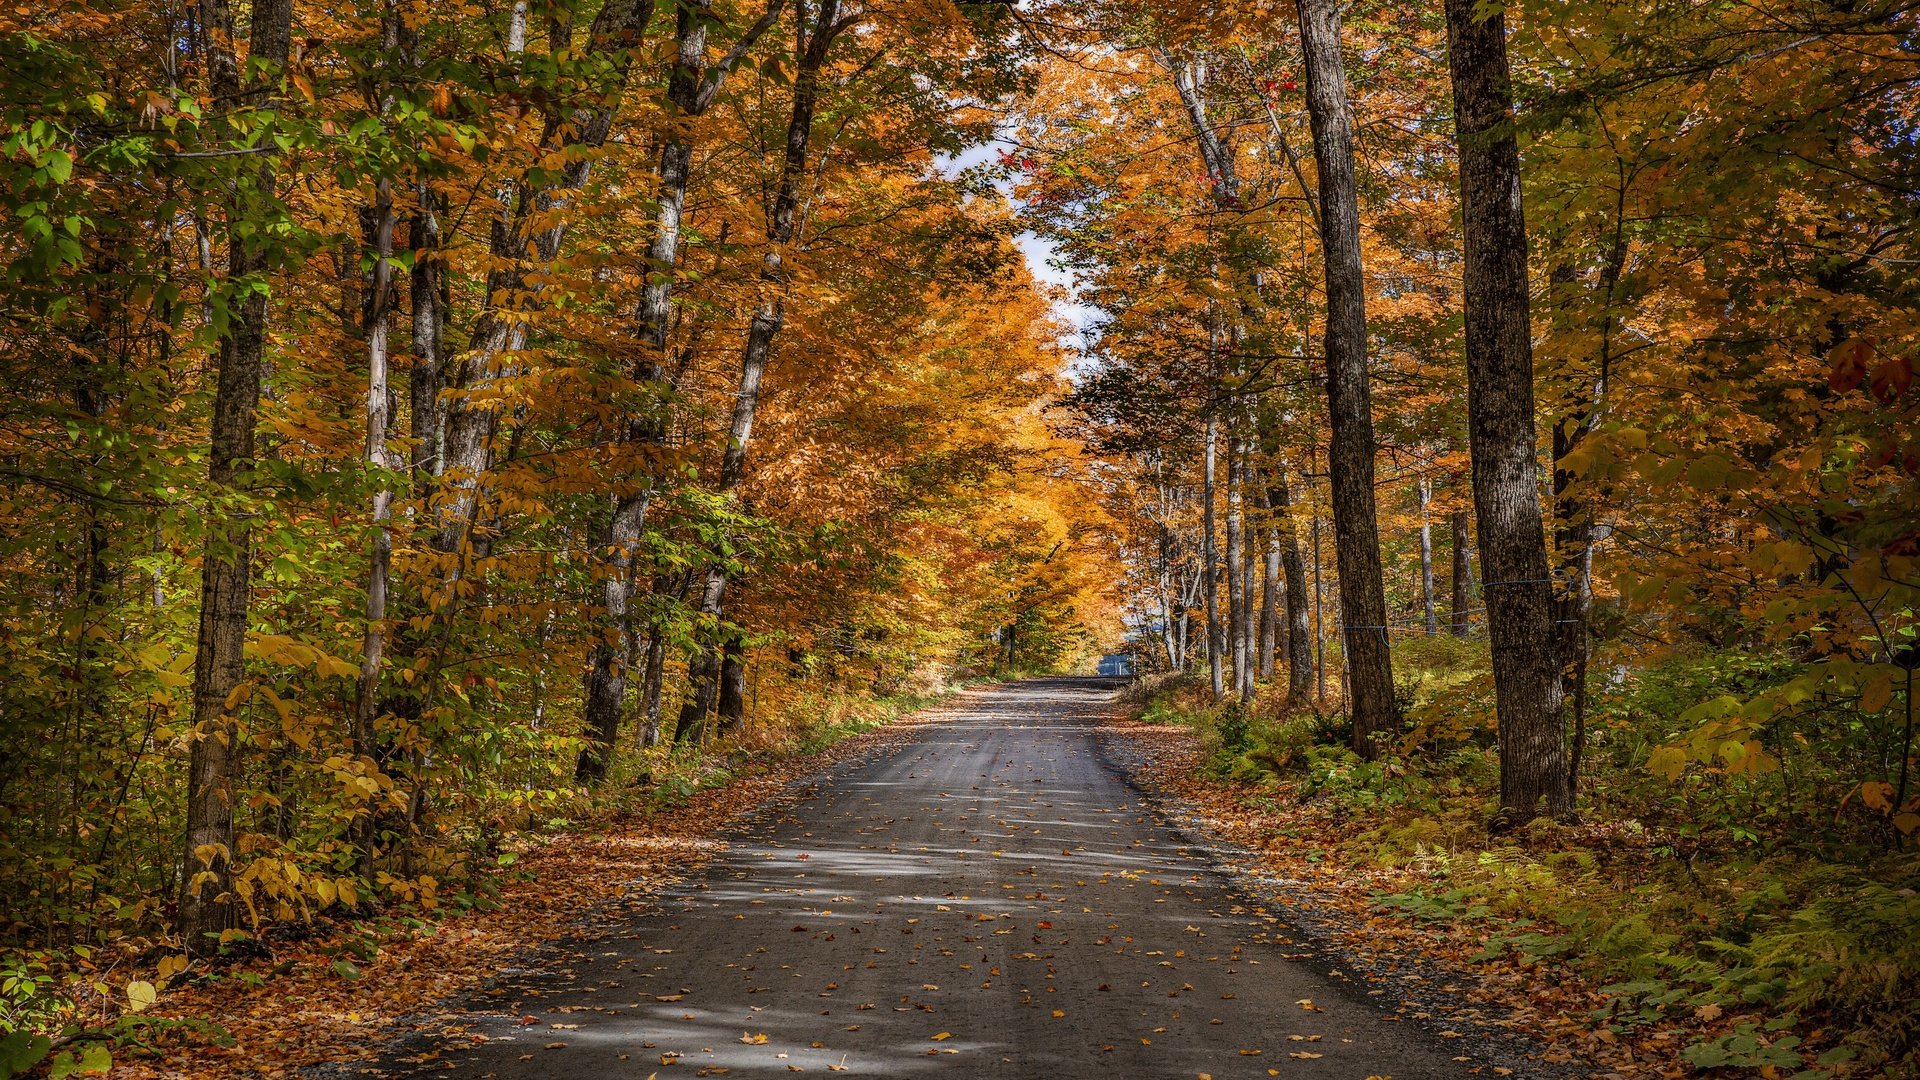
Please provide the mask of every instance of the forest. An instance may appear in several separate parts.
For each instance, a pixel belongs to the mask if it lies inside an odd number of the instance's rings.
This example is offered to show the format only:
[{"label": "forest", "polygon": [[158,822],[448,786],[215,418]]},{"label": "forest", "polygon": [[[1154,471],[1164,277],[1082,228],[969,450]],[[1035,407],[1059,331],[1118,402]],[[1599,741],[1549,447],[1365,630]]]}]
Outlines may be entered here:
[{"label": "forest", "polygon": [[[1506,1026],[1596,1076],[1920,1077],[1920,776],[1913,775],[1920,590],[1920,5],[1907,0],[1168,0],[42,0],[0,12],[0,1075],[269,1075],[348,1054],[324,1032],[395,1016],[428,977],[425,939],[485,926],[516,942],[590,913],[614,877],[696,873],[728,816],[922,709],[1127,654],[1124,732],[1146,784],[1356,920],[1339,949],[1418,952],[1513,1017]],[[329,1018],[274,1050],[251,1040],[293,996]]]}]

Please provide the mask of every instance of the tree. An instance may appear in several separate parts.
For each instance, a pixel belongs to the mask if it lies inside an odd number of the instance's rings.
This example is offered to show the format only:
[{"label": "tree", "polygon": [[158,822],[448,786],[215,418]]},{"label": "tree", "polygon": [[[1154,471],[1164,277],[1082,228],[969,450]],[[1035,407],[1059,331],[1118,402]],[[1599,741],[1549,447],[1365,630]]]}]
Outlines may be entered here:
[{"label": "tree", "polygon": [[1329,461],[1343,639],[1346,646],[1353,748],[1367,757],[1375,753],[1375,737],[1393,732],[1400,723],[1394,695],[1374,491],[1375,444],[1369,374],[1365,292],[1345,64],[1341,49],[1341,22],[1337,0],[1299,0],[1298,11],[1306,73],[1307,101],[1318,173],[1320,232],[1325,259],[1327,318],[1325,339],[1327,400],[1331,431]]},{"label": "tree", "polygon": [[[234,891],[236,762],[241,750],[241,731],[233,716],[245,677],[245,647],[252,586],[252,515],[239,509],[257,463],[256,426],[270,320],[268,271],[272,268],[275,171],[271,154],[262,154],[235,169],[231,178],[233,197],[226,207],[227,275],[214,304],[224,310],[225,326],[219,340],[207,480],[226,507],[216,513],[226,524],[208,530],[204,556],[192,702],[192,749],[186,794],[185,881],[176,925],[190,953],[205,952],[239,923],[239,903]],[[226,118],[240,129],[268,124],[270,98],[291,51],[292,0],[261,0],[254,5],[244,58],[233,10],[227,0],[201,0],[198,49],[205,58],[211,97],[225,106]]]},{"label": "tree", "polygon": [[1493,653],[1501,765],[1499,828],[1514,828],[1544,811],[1558,818],[1571,815],[1553,598],[1539,498],[1526,233],[1503,13],[1466,0],[1447,0],[1450,62],[1460,163],[1470,449],[1481,564]]}]

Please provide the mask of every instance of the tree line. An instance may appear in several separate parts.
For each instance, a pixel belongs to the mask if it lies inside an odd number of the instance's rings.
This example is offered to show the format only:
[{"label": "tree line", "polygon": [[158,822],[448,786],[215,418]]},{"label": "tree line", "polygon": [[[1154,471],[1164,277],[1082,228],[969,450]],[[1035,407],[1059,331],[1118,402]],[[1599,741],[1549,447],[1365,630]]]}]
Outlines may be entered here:
[{"label": "tree line", "polygon": [[0,142],[11,219],[5,238],[0,607],[8,650],[0,738],[4,933],[40,971],[84,972],[86,949],[158,938],[197,956],[312,917],[463,897],[503,831],[573,814],[585,792],[692,764],[707,743],[746,753],[832,720],[854,699],[926,688],[954,669],[1020,664],[1068,663],[1094,646],[1107,604],[1093,555],[1098,515],[1072,480],[1077,452],[1042,421],[1064,359],[1046,301],[1011,242],[1017,225],[987,178],[955,161],[995,132],[995,109],[1030,77],[997,9],[821,0],[503,0],[497,3],[87,0],[0,15]]},{"label": "tree line", "polygon": [[1094,366],[1073,392],[1079,434],[1104,451],[1143,661],[1204,678],[1215,701],[1254,704],[1270,678],[1281,707],[1338,712],[1351,749],[1365,759],[1402,753],[1430,727],[1410,711],[1447,637],[1485,658],[1500,776],[1496,829],[1576,816],[1595,698],[1676,657],[1720,649],[1781,658],[1777,680],[1708,694],[1639,755],[1656,772],[1736,779],[1768,776],[1821,729],[1821,791],[1865,802],[1891,836],[1920,827],[1910,776],[1916,535],[1911,277],[1900,270],[1914,236],[1904,121],[1912,115],[1912,13],[1897,5],[1761,5],[1736,13],[1668,3],[1374,5],[1302,0],[1281,16],[1258,7],[1078,5],[1004,164],[1029,222],[1055,241],[1091,311]]}]

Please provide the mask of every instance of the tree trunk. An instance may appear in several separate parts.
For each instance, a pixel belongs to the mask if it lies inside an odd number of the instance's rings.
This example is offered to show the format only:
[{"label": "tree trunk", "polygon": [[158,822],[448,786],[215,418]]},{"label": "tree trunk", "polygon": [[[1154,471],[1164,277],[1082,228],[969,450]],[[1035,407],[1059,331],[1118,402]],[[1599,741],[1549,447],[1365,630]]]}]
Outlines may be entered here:
[{"label": "tree trunk", "polygon": [[1419,530],[1419,556],[1420,588],[1425,630],[1430,635],[1439,633],[1431,524],[1429,514],[1429,507],[1431,500],[1431,489],[1429,480],[1423,476],[1417,482],[1417,494],[1420,519]]},{"label": "tree trunk", "polygon": [[1273,508],[1270,494],[1263,492],[1261,497],[1262,508],[1267,511],[1268,523],[1265,530],[1266,548],[1262,569],[1261,600],[1259,623],[1259,651],[1257,668],[1260,678],[1269,678],[1273,673],[1274,660],[1281,632],[1280,616],[1282,551],[1279,527],[1272,521]]},{"label": "tree trunk", "polygon": [[1538,487],[1526,237],[1502,12],[1476,19],[1476,0],[1445,0],[1460,164],[1470,448],[1479,540],[1492,651],[1501,764],[1501,799],[1495,827],[1512,828],[1538,815],[1542,801],[1555,818],[1570,814],[1554,613]]},{"label": "tree trunk", "polygon": [[1286,629],[1284,637],[1289,671],[1289,703],[1299,705],[1307,695],[1314,668],[1310,604],[1305,563],[1292,516],[1291,497],[1284,464],[1276,464],[1268,487],[1268,501],[1272,508],[1284,582],[1283,593]]},{"label": "tree trunk", "polygon": [[658,624],[649,628],[639,711],[640,723],[639,747],[644,750],[658,744],[661,733],[661,704],[666,646],[664,631]]},{"label": "tree trunk", "polygon": [[[745,475],[746,456],[763,377],[774,341],[784,326],[786,294],[790,286],[785,257],[796,231],[801,186],[807,178],[809,149],[823,66],[835,39],[855,21],[839,17],[839,0],[821,0],[809,31],[802,16],[790,118],[787,130],[781,182],[768,216],[759,295],[742,355],[741,376],[717,489],[718,494],[731,495]],[[704,619],[718,620],[727,583],[727,567],[718,561],[710,566],[701,610]],[[697,702],[715,697],[712,682],[723,670],[714,653],[716,642],[705,645],[706,656],[697,666],[692,696]],[[722,734],[734,727],[723,717]]]},{"label": "tree trunk", "polygon": [[635,577],[634,559],[649,501],[644,492],[613,497],[601,560],[603,602],[606,623],[602,636],[591,652],[583,697],[583,734],[585,742],[576,761],[575,782],[588,785],[596,784],[606,776],[617,740],[624,705],[628,665],[634,650],[629,612]]},{"label": "tree trunk", "polygon": [[1313,640],[1314,656],[1312,668],[1314,673],[1316,701],[1321,707],[1325,705],[1327,693],[1326,682],[1325,629],[1325,591],[1321,520],[1316,511],[1312,519],[1313,627]]},{"label": "tree trunk", "polygon": [[[712,0],[676,0],[677,49],[666,96],[675,113],[660,152],[654,230],[648,257],[648,275],[639,318],[643,354],[638,375],[653,399],[641,404],[650,413],[636,420],[628,440],[655,447],[666,437],[665,399],[670,389],[666,361],[683,215],[694,150],[693,120],[707,112],[732,68],[776,20],[785,0],[776,0],[721,61],[709,67],[706,55],[707,34],[713,22]],[[651,487],[616,494],[601,548],[602,595],[606,629],[591,653],[584,694],[586,743],[576,767],[576,780],[592,785],[604,777],[613,747],[617,745],[628,680],[627,660],[635,649],[630,610],[634,579],[633,550],[640,539],[652,492]]]},{"label": "tree trunk", "polygon": [[745,724],[746,711],[744,641],[737,632],[728,635],[723,647],[717,706],[718,719],[722,731],[736,731]]},{"label": "tree trunk", "polygon": [[[186,878],[176,925],[189,954],[211,953],[221,933],[239,927],[239,913],[233,892],[235,774],[241,741],[240,725],[229,705],[245,676],[244,648],[250,603],[252,536],[249,514],[220,512],[209,514],[195,655],[184,855]],[[267,230],[243,229],[273,197],[272,156],[262,155],[257,166],[243,166],[234,175],[234,196],[227,209],[229,320],[219,341],[208,467],[209,486],[217,499],[247,485],[255,462],[257,417],[269,320]],[[236,24],[228,0],[201,0],[200,22],[213,100],[238,111],[265,105],[270,86],[290,56],[292,0],[254,0],[246,66],[235,52]]]},{"label": "tree trunk", "polygon": [[439,398],[444,387],[445,268],[442,259],[437,196],[424,180],[418,187],[419,208],[409,221],[409,241],[413,257],[409,288],[412,324],[411,345],[413,355],[409,381],[410,434],[413,442],[411,463],[416,496],[426,497],[444,465],[444,407]]},{"label": "tree trunk", "polygon": [[1329,462],[1341,613],[1346,650],[1354,751],[1370,758],[1376,753],[1375,736],[1389,734],[1400,725],[1393,687],[1377,529],[1374,484],[1375,438],[1371,413],[1365,306],[1349,105],[1341,44],[1341,25],[1337,0],[1297,0],[1307,81],[1307,102],[1319,175],[1321,227],[1326,275],[1327,307],[1325,342],[1330,429]]},{"label": "tree trunk", "polygon": [[1244,701],[1249,695],[1249,681],[1246,677],[1250,650],[1246,635],[1246,617],[1249,600],[1244,590],[1246,553],[1242,507],[1243,498],[1238,435],[1232,433],[1230,422],[1227,444],[1227,507],[1225,525],[1225,565],[1228,599],[1228,638],[1234,696]]},{"label": "tree trunk", "polygon": [[[469,563],[488,548],[487,538],[477,535],[483,479],[493,465],[500,404],[487,392],[511,371],[500,367],[499,356],[523,349],[527,333],[526,308],[537,303],[541,290],[533,275],[557,256],[566,233],[565,194],[585,184],[591,164],[590,156],[569,155],[570,161],[556,180],[536,179],[532,169],[512,181],[501,214],[493,223],[488,250],[493,269],[486,275],[486,305],[477,320],[465,358],[448,382],[459,393],[446,405],[443,489],[433,546],[449,563],[443,575],[449,592],[456,591]],[[586,55],[608,59],[607,84],[592,107],[550,113],[539,141],[543,151],[598,147],[605,142],[643,32],[652,15],[653,0],[609,0],[592,23]]]},{"label": "tree trunk", "polygon": [[1451,595],[1450,618],[1451,630],[1454,636],[1465,638],[1469,629],[1471,604],[1471,581],[1468,511],[1458,510],[1450,514],[1451,548]]},{"label": "tree trunk", "polygon": [[1239,633],[1242,648],[1237,675],[1239,693],[1243,700],[1251,701],[1256,691],[1256,670],[1258,646],[1256,592],[1257,568],[1260,561],[1255,544],[1255,533],[1246,522],[1245,509],[1248,499],[1246,491],[1253,486],[1252,467],[1248,456],[1249,446],[1247,438],[1241,437],[1234,441],[1236,486],[1241,492],[1242,512],[1242,558],[1240,564],[1242,602]]},{"label": "tree trunk", "polygon": [[[373,266],[366,337],[369,369],[366,403],[366,429],[363,460],[370,473],[388,470],[397,464],[388,452],[390,386],[389,381],[389,338],[392,283],[391,262],[395,221],[390,179],[382,176],[377,183],[373,228]],[[379,712],[380,674],[385,644],[385,621],[391,569],[391,537],[387,526],[393,493],[383,482],[372,497],[371,518],[373,531],[364,609],[366,623],[352,726],[352,741],[358,767],[374,774],[380,770],[375,758],[375,721]],[[372,836],[373,806],[366,807],[357,832],[361,875],[372,877]]]},{"label": "tree trunk", "polygon": [[1215,524],[1218,423],[1210,410],[1205,421],[1205,437],[1203,459],[1202,570],[1205,627],[1211,692],[1214,701],[1220,701],[1225,697],[1221,634],[1218,606],[1218,559],[1215,540]]}]

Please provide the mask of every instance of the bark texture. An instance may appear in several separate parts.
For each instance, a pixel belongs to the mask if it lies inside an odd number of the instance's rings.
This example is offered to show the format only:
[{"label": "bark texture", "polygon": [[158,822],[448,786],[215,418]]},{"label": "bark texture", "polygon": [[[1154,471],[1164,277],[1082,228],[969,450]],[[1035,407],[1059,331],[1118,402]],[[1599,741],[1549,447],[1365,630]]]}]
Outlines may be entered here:
[{"label": "bark texture", "polygon": [[1545,811],[1559,818],[1570,814],[1554,609],[1538,487],[1526,237],[1503,14],[1498,9],[1479,19],[1475,0],[1446,0],[1446,11],[1460,163],[1470,447],[1479,542],[1494,670],[1501,768],[1501,804],[1495,826],[1514,827]]},{"label": "bark texture", "polygon": [[1451,552],[1450,584],[1451,588],[1450,615],[1450,628],[1454,636],[1465,638],[1470,624],[1471,598],[1471,582],[1469,516],[1467,511],[1459,510],[1450,514]]},{"label": "bark texture", "polygon": [[1203,506],[1201,547],[1205,629],[1211,693],[1214,701],[1225,698],[1225,686],[1222,662],[1222,646],[1218,604],[1219,561],[1215,536],[1216,522],[1216,482],[1218,435],[1218,422],[1210,413],[1205,422],[1202,497]]},{"label": "bark texture", "polygon": [[[197,628],[183,861],[185,883],[175,923],[189,954],[210,952],[222,932],[238,927],[239,911],[233,892],[234,821],[233,792],[242,732],[230,705],[245,677],[244,649],[250,604],[252,537],[249,515],[219,512],[209,522],[203,558],[201,603]],[[229,319],[218,346],[208,472],[209,486],[216,496],[246,487],[255,461],[257,412],[262,388],[270,309],[262,284],[270,263],[266,231],[237,228],[242,221],[256,220],[273,198],[272,157],[262,154],[259,166],[245,166],[236,175],[227,212]],[[234,13],[227,0],[201,0],[199,16],[213,99],[241,111],[264,105],[290,54],[292,0],[255,0],[247,55],[243,60],[238,51]]]},{"label": "bark texture", "polygon": [[[858,16],[842,17],[837,0],[821,0],[809,27],[802,8],[796,71],[780,184],[768,215],[760,279],[760,298],[755,306],[742,355],[741,373],[716,492],[729,497],[745,477],[747,453],[762,381],[775,339],[783,328],[789,277],[786,258],[797,228],[802,187],[808,178],[808,157],[823,68],[834,41],[852,25]],[[720,695],[716,683],[724,672],[719,653],[733,638],[730,633],[706,644],[690,668],[693,684],[679,727],[695,734]],[[728,582],[728,567],[717,560],[709,566],[700,609],[704,620],[717,629]],[[737,728],[742,715],[722,716],[722,734]]]},{"label": "bark texture", "polygon": [[[659,158],[655,223],[648,256],[649,274],[638,319],[642,353],[638,377],[648,391],[626,440],[650,448],[659,447],[668,432],[664,403],[671,391],[666,364],[684,209],[695,147],[694,121],[708,111],[732,69],[777,20],[785,0],[775,0],[718,62],[708,63],[708,32],[713,23],[712,0],[680,0],[676,4],[676,51],[666,95],[671,111]],[[634,559],[653,492],[652,477],[629,477],[629,490],[614,494],[601,544],[601,583],[604,624],[602,638],[591,653],[584,691],[584,745],[576,767],[576,780],[591,784],[604,779],[623,719],[631,658],[637,652],[631,610],[636,574]]]},{"label": "bark texture", "polygon": [[1310,603],[1305,562],[1292,516],[1292,500],[1284,466],[1276,466],[1269,483],[1268,500],[1273,509],[1283,575],[1286,631],[1283,635],[1288,669],[1288,700],[1295,705],[1303,703],[1311,690],[1314,667]]},{"label": "bark texture", "polygon": [[1400,718],[1394,698],[1374,493],[1375,437],[1371,412],[1366,321],[1350,112],[1341,43],[1341,25],[1338,0],[1299,0],[1298,9],[1306,71],[1307,101],[1319,177],[1320,219],[1328,304],[1325,339],[1330,430],[1329,461],[1340,605],[1347,659],[1353,749],[1366,757],[1375,754],[1374,737],[1395,730]]}]

